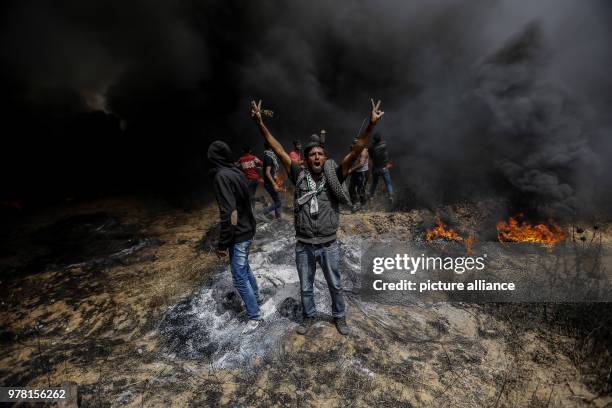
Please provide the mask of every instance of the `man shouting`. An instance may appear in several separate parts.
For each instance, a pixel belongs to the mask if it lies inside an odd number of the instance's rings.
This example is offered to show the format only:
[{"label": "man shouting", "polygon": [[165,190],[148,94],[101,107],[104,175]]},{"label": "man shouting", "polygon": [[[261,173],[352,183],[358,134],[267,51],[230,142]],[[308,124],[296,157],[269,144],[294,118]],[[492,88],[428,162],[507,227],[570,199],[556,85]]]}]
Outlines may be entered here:
[{"label": "man shouting", "polygon": [[314,134],[304,148],[304,167],[292,160],[283,147],[267,128],[263,122],[261,104],[253,101],[251,105],[251,115],[265,140],[281,161],[295,187],[294,202],[294,219],[296,235],[296,264],[299,277],[304,319],[297,332],[305,335],[314,322],[316,314],[313,289],[317,260],[322,269],[330,292],[332,304],[332,313],[337,330],[343,335],[347,335],[349,331],[346,322],[346,308],[342,290],[341,275],[339,269],[339,246],[336,240],[336,234],[339,224],[339,203],[351,203],[342,186],[352,164],[369,142],[371,134],[376,124],[384,114],[380,109],[380,100],[376,104],[372,100],[372,109],[368,126],[339,165],[328,158],[319,138]]}]

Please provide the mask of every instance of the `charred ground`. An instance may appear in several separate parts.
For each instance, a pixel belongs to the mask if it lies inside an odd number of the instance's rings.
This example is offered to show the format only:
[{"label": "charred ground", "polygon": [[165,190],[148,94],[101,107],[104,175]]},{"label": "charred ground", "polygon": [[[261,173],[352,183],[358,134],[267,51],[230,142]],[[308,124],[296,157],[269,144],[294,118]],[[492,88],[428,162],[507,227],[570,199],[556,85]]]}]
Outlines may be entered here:
[{"label": "charred ground", "polygon": [[[2,295],[3,299],[0,372],[1,385],[58,385],[65,382],[78,383],[82,406],[178,404],[191,405],[314,406],[333,405],[430,406],[449,405],[492,406],[604,406],[610,402],[610,304],[560,305],[441,305],[433,307],[371,305],[349,294],[351,337],[340,337],[333,326],[323,319],[306,339],[293,333],[294,315],[299,313],[299,303],[272,305],[286,314],[285,333],[270,326],[266,351],[241,356],[240,365],[221,365],[214,352],[180,353],[189,339],[203,334],[198,327],[168,318],[175,315],[198,320],[198,314],[185,314],[206,289],[223,276],[224,267],[209,250],[218,217],[214,204],[187,211],[134,198],[89,202],[45,212],[29,219],[11,235],[14,245],[3,258]],[[377,202],[369,213],[343,214],[339,239],[346,244],[356,237],[420,240],[436,215],[426,210],[389,213],[376,210]],[[461,204],[439,209],[453,227],[462,230],[476,226],[490,204]],[[257,233],[270,236],[266,228],[273,228],[279,241],[260,241],[261,248],[284,245],[285,225],[272,223]],[[596,230],[586,224],[580,227],[583,235],[597,234],[610,241],[610,224],[601,223]],[[173,343],[166,333],[168,324],[193,330],[184,334],[184,342]],[[40,239],[50,233],[68,242],[61,249]],[[76,236],[92,245],[78,252],[68,241]],[[221,313],[240,313],[219,294]],[[284,269],[283,259],[260,265]]]}]

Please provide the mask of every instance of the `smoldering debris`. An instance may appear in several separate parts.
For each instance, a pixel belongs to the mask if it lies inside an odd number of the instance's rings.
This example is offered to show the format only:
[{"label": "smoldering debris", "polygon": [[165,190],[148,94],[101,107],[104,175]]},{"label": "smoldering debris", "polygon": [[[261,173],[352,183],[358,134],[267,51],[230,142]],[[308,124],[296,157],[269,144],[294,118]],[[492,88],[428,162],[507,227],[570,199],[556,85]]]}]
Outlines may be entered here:
[{"label": "smoldering debris", "polygon": [[26,263],[13,267],[5,265],[6,273],[10,275],[23,275],[37,273],[47,270],[77,268],[89,271],[127,264],[143,259],[136,259],[135,255],[147,248],[152,248],[162,245],[162,241],[153,237],[148,237],[141,232],[141,226],[133,224],[122,223],[116,216],[103,212],[96,212],[76,215],[64,218],[34,231],[22,248],[16,248],[17,253],[28,251],[28,259]]}]

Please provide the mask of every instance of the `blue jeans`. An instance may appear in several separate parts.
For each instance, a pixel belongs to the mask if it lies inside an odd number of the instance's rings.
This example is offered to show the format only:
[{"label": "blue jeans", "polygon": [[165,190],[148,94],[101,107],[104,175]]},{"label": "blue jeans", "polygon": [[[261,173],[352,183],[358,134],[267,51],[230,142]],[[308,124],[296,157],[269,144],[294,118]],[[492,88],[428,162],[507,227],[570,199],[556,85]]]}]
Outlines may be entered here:
[{"label": "blue jeans", "polygon": [[372,197],[377,189],[378,182],[381,175],[385,183],[386,189],[389,196],[393,195],[393,187],[390,176],[389,170],[385,167],[381,169],[377,169],[373,170],[372,175],[373,176],[372,183],[370,189],[370,196]]},{"label": "blue jeans", "polygon": [[236,289],[239,293],[244,303],[249,319],[254,320],[261,320],[259,307],[257,303],[257,298],[259,295],[259,291],[256,280],[251,270],[248,260],[249,251],[252,241],[248,240],[233,244],[229,249],[233,282]]},{"label": "blue jeans", "polygon": [[340,251],[338,242],[335,241],[329,244],[316,245],[303,243],[298,241],[296,244],[296,264],[300,281],[301,297],[304,316],[309,317],[314,316],[316,312],[313,292],[316,267],[317,260],[323,271],[330,292],[332,304],[332,313],[333,317],[344,317],[346,313],[346,308],[343,294],[339,264]]},{"label": "blue jeans", "polygon": [[269,194],[273,200],[273,202],[271,205],[264,209],[264,214],[267,214],[272,211],[275,211],[275,215],[277,218],[281,216],[281,201],[279,192],[275,191],[273,187],[270,183],[264,183],[264,187]]}]

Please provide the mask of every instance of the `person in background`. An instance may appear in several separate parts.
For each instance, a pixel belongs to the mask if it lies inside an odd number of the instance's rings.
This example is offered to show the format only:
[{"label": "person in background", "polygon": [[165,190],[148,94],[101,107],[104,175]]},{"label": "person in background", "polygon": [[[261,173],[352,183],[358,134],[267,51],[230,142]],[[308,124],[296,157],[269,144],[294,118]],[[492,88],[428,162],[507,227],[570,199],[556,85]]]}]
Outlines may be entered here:
[{"label": "person in background", "polygon": [[225,142],[215,141],[209,146],[207,155],[211,168],[210,173],[213,179],[213,186],[220,213],[220,234],[216,253],[219,258],[229,257],[233,282],[245,306],[249,320],[243,331],[243,334],[256,329],[262,320],[259,305],[263,300],[263,296],[259,292],[258,285],[248,262],[249,252],[256,227],[256,223],[251,207],[250,196],[247,179],[242,171],[235,165],[230,148]]},{"label": "person in background", "polygon": [[[366,185],[368,176],[369,164],[369,158],[368,149],[364,148],[349,170],[351,177],[350,187],[351,199],[353,203],[352,212],[355,213],[363,206],[365,206],[367,200],[366,193]],[[355,139],[351,148],[359,141]]]},{"label": "person in background", "polygon": [[325,146],[327,139],[327,133],[325,129],[323,129],[320,131],[319,138],[321,146],[321,147],[325,148]]},{"label": "person in background", "polygon": [[394,199],[394,192],[389,170],[390,164],[386,143],[379,132],[373,135],[373,143],[369,150],[370,157],[371,157],[373,166],[372,173],[372,182],[369,193],[370,198],[373,198],[378,184],[379,178],[382,177],[384,181],[386,189],[387,197],[390,206],[392,206]]},{"label": "person in background", "polygon": [[268,207],[264,209],[264,216],[267,217],[270,212],[274,211],[276,220],[281,218],[281,207],[280,190],[276,183],[276,178],[279,168],[278,158],[267,142],[264,145],[263,175],[264,179],[264,187],[271,197],[273,201]]},{"label": "person in background", "polygon": [[293,141],[294,150],[292,150],[289,154],[291,160],[296,162],[301,166],[303,166],[302,150],[302,146],[301,141],[297,140]]},{"label": "person in background", "polygon": [[244,146],[242,150],[242,154],[238,160],[238,164],[247,178],[251,201],[252,209],[255,210],[255,196],[259,181],[259,175],[257,169],[263,167],[263,162],[253,154],[251,148],[248,146]]}]

